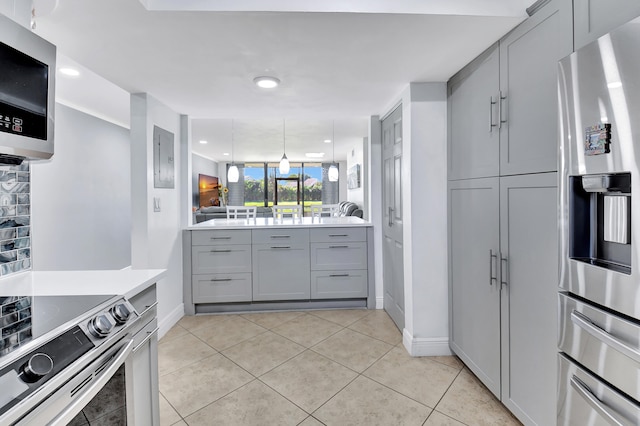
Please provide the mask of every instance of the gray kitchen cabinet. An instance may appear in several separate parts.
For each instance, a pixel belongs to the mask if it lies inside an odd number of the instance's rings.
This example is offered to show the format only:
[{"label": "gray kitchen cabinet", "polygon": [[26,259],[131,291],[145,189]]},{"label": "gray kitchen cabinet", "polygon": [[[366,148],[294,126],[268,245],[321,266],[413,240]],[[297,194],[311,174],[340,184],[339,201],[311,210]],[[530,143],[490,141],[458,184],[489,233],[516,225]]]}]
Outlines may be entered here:
[{"label": "gray kitchen cabinet", "polygon": [[574,5],[574,35],[575,51],[630,20],[640,15],[640,2],[636,0],[575,0]]},{"label": "gray kitchen cabinet", "polygon": [[500,176],[530,173],[557,171],[557,62],[572,52],[572,0],[552,0],[512,31],[500,41],[500,103],[499,107],[500,133]]},{"label": "gray kitchen cabinet", "polygon": [[250,230],[209,230],[198,232],[193,235],[191,251],[191,275],[192,296],[194,303],[200,303],[239,302],[250,301],[252,297],[252,248],[251,241],[252,235]]},{"label": "gray kitchen cabinet", "polygon": [[558,271],[557,218],[558,214],[557,173],[544,173],[500,178],[500,281],[502,285],[502,318],[501,325],[502,347],[502,401],[524,424],[539,425],[555,425],[556,415],[557,295]]},{"label": "gray kitchen cabinet", "polygon": [[126,386],[127,424],[160,426],[159,411],[158,351],[157,299],[155,284],[129,298],[131,303],[140,315],[140,320],[143,324],[133,337],[134,347],[132,354],[125,364]]},{"label": "gray kitchen cabinet", "polygon": [[556,171],[557,167],[557,89],[556,80],[558,60],[572,52],[572,0],[551,0],[503,38],[451,78],[448,83],[449,129],[448,176],[450,180]]},{"label": "gray kitchen cabinet", "polygon": [[367,272],[368,264],[368,247],[366,241],[365,229],[325,228],[311,230],[310,234],[311,276],[311,299],[363,298],[367,296],[368,276]]},{"label": "gray kitchen cabinet", "polygon": [[449,183],[449,266],[450,288],[450,347],[495,396],[500,398],[500,286],[497,275],[499,248],[499,177],[479,179],[453,181]]},{"label": "gray kitchen cabinet", "polygon": [[306,299],[310,299],[310,266],[309,243],[298,243],[282,242],[284,243],[260,244],[253,244],[253,300],[258,301],[281,300],[280,301]]},{"label": "gray kitchen cabinet", "polygon": [[494,176],[499,175],[499,134],[497,120],[497,108],[499,84],[499,52],[497,42],[453,77],[448,84],[448,112],[449,116],[448,131],[449,135],[448,152],[448,179],[461,179]]}]

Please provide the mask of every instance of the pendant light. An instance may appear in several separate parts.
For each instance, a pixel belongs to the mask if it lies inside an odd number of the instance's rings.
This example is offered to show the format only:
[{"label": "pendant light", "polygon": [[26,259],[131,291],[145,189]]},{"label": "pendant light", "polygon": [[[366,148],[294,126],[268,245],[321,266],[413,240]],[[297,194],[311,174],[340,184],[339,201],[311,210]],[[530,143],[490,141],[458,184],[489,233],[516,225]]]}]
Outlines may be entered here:
[{"label": "pendant light", "polygon": [[339,177],[339,172],[337,167],[335,163],[335,121],[333,121],[332,126],[332,163],[328,171],[328,178],[330,182],[337,182]]},{"label": "pendant light", "polygon": [[228,170],[227,178],[227,182],[234,183],[238,182],[239,178],[239,171],[237,166],[235,165],[234,160],[234,122],[232,118],[232,142],[231,153],[232,161],[231,165]]},{"label": "pendant light", "polygon": [[290,164],[288,159],[286,156],[286,134],[285,121],[283,118],[283,156],[279,164],[279,173],[282,175],[286,175],[289,173],[290,169]]}]

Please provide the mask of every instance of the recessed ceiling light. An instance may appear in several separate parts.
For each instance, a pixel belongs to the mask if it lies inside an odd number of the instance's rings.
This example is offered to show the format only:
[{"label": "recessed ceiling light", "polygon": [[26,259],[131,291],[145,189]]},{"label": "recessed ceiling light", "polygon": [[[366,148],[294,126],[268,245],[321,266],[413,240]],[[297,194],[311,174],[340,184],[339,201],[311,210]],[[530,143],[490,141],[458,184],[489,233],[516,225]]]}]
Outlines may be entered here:
[{"label": "recessed ceiling light", "polygon": [[60,73],[61,73],[67,76],[76,77],[80,75],[79,71],[73,68],[65,67],[61,68],[59,68]]},{"label": "recessed ceiling light", "polygon": [[258,87],[269,89],[277,87],[280,83],[280,80],[274,77],[266,76],[261,76],[254,78],[254,82]]},{"label": "recessed ceiling light", "polygon": [[206,140],[200,140],[199,143],[202,144],[206,144],[209,142]]},{"label": "recessed ceiling light", "polygon": [[328,143],[326,144],[333,142],[329,139],[325,139],[324,142],[324,143]]},{"label": "recessed ceiling light", "polygon": [[325,153],[321,152],[308,152],[310,153],[306,153],[305,156],[311,158],[320,158],[324,157]]},{"label": "recessed ceiling light", "polygon": [[224,156],[228,156],[231,155],[227,152],[223,153]]},{"label": "recessed ceiling light", "polygon": [[614,82],[608,83],[607,87],[611,89],[618,88],[622,87],[622,82],[618,81],[616,81]]}]

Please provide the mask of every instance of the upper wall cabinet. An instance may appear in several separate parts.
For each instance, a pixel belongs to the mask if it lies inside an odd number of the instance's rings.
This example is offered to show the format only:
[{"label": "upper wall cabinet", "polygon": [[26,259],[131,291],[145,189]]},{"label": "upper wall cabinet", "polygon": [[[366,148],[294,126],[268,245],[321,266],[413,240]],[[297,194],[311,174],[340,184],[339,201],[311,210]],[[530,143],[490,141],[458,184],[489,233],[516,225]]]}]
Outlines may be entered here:
[{"label": "upper wall cabinet", "polygon": [[572,0],[552,0],[500,41],[500,149],[500,176],[529,173],[557,171],[557,62],[572,52]]},{"label": "upper wall cabinet", "polygon": [[551,0],[496,44],[468,65],[450,80],[448,86],[449,130],[449,176],[451,180],[555,171],[557,167],[557,117],[556,110],[557,96],[556,85],[557,61],[572,52],[572,0]]},{"label": "upper wall cabinet", "polygon": [[575,50],[593,41],[624,23],[640,15],[640,1],[636,0],[575,0],[574,5],[574,26]]}]

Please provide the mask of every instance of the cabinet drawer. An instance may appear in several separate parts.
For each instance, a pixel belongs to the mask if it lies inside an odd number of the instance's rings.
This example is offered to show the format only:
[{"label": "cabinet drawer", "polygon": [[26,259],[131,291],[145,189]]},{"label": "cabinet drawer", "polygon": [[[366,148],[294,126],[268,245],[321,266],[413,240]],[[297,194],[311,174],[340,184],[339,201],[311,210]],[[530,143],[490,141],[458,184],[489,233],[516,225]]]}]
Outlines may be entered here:
[{"label": "cabinet drawer", "polygon": [[251,272],[251,245],[231,245],[226,247],[216,246],[200,246],[192,247],[192,274],[219,273],[232,273]]},{"label": "cabinet drawer", "polygon": [[251,244],[251,230],[204,230],[200,231],[192,231],[192,246],[215,245],[228,245],[247,244]]},{"label": "cabinet drawer", "polygon": [[194,275],[192,279],[193,297],[193,303],[199,303],[239,302],[251,301],[252,295],[252,273],[239,273],[237,274],[224,274]]},{"label": "cabinet drawer", "polygon": [[311,270],[336,270],[363,269],[367,269],[367,250],[366,243],[311,243]]},{"label": "cabinet drawer", "polygon": [[141,315],[150,308],[157,302],[156,288],[156,284],[151,285],[151,286],[132,297],[131,297],[129,301],[133,306],[137,312]]},{"label": "cabinet drawer", "polygon": [[367,297],[368,293],[367,278],[367,270],[356,270],[354,271],[315,271],[311,272],[311,299],[356,298]]},{"label": "cabinet drawer", "polygon": [[283,229],[275,228],[273,229],[257,229],[252,231],[252,240],[254,244],[288,244],[309,243],[309,229]]},{"label": "cabinet drawer", "polygon": [[338,242],[345,242],[366,241],[366,228],[330,228],[310,229],[310,242],[323,242],[327,243]]}]

